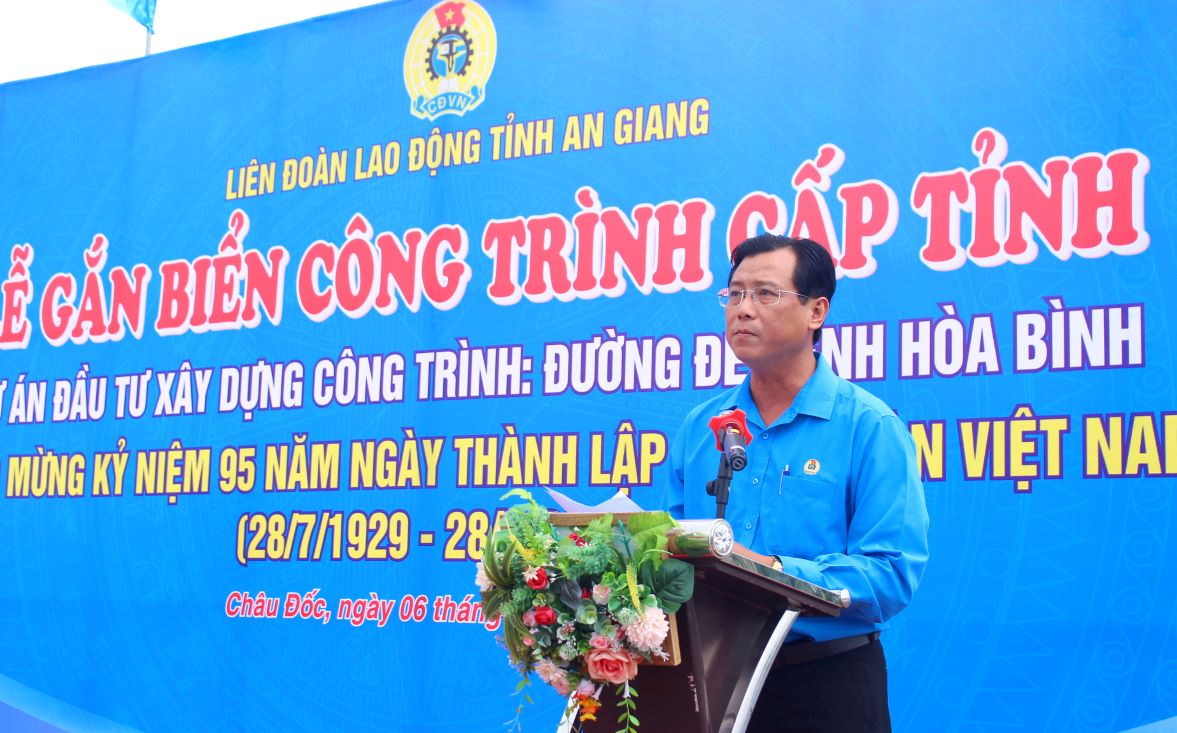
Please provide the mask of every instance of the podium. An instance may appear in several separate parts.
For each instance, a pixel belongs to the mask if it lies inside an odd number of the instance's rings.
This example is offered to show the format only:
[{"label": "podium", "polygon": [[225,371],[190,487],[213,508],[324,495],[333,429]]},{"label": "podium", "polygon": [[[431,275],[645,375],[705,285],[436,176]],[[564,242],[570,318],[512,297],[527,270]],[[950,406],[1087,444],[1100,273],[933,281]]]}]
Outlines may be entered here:
[{"label": "podium", "polygon": [[[683,733],[743,733],[769,670],[795,619],[801,615],[838,616],[842,610],[844,595],[730,553],[730,526],[727,551],[693,531],[689,555],[675,554],[695,566],[694,597],[675,614],[679,664],[642,664],[633,685],[639,691],[636,712],[644,730]],[[584,733],[615,733],[617,697],[606,691],[598,719],[581,725]],[[583,516],[553,514],[553,525],[583,521]],[[722,519],[683,525],[710,526],[703,534],[726,527]]]}]

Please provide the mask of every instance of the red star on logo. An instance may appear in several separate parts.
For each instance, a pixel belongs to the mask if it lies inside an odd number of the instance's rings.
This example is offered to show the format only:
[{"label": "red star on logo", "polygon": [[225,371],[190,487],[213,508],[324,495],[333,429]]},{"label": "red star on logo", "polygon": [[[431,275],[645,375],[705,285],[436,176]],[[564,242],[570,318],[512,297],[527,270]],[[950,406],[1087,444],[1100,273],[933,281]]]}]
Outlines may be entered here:
[{"label": "red star on logo", "polygon": [[440,27],[444,28],[464,25],[465,20],[463,11],[464,3],[460,2],[448,2],[438,6],[434,10],[435,14]]}]

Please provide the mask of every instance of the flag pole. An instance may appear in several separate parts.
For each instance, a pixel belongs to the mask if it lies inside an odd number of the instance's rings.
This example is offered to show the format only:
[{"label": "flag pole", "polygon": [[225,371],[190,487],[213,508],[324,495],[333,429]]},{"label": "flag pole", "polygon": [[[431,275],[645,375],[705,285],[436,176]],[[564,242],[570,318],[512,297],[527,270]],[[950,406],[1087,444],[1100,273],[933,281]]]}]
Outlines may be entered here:
[{"label": "flag pole", "polygon": [[146,32],[146,39],[145,56],[151,56],[151,44],[152,34],[148,29]]}]

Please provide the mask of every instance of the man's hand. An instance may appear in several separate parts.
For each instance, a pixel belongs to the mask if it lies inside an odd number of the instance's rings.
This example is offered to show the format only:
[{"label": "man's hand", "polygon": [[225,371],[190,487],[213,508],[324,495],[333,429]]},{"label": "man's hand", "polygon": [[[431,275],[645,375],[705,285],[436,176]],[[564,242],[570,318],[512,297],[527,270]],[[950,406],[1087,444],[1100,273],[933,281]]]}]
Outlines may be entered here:
[{"label": "man's hand", "polygon": [[751,550],[738,543],[733,543],[733,552],[747,558],[769,567],[775,567],[777,563],[776,557],[769,555],[764,555]]}]

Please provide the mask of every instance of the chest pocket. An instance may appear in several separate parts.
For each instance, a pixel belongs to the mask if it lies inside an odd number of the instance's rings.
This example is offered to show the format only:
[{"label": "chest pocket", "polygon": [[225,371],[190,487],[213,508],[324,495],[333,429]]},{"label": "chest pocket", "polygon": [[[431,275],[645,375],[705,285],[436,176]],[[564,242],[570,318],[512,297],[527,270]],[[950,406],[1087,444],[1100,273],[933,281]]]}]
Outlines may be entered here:
[{"label": "chest pocket", "polygon": [[770,553],[810,559],[823,554],[846,551],[845,498],[844,486],[805,476],[782,476],[780,482],[780,492],[767,506],[764,518],[765,540]]}]

